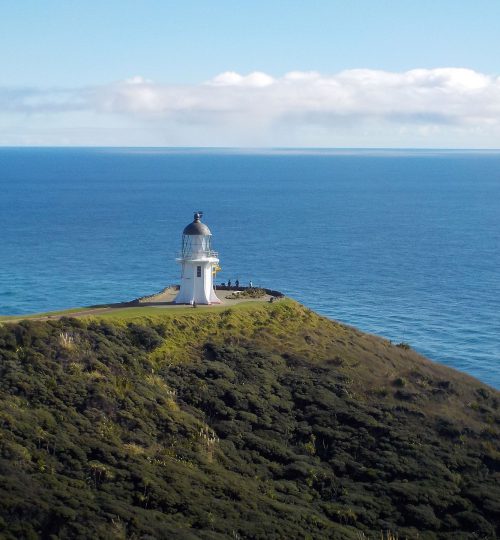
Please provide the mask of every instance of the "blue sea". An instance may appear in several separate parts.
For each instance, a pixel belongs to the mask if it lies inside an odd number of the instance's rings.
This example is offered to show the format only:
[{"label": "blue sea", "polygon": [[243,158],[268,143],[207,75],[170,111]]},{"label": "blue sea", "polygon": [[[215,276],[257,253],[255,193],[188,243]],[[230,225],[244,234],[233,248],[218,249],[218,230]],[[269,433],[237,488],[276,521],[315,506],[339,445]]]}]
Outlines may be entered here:
[{"label": "blue sea", "polygon": [[263,151],[160,149],[1,148],[0,155],[0,314],[23,314],[132,299],[153,292],[178,281],[179,269],[174,260],[180,248],[182,228],[192,220],[193,211],[201,210],[212,231],[214,248],[219,251],[222,269],[219,281],[233,280],[278,289],[324,315],[399,342],[404,341],[429,358],[467,372],[500,389],[500,152],[361,150],[275,150]]}]

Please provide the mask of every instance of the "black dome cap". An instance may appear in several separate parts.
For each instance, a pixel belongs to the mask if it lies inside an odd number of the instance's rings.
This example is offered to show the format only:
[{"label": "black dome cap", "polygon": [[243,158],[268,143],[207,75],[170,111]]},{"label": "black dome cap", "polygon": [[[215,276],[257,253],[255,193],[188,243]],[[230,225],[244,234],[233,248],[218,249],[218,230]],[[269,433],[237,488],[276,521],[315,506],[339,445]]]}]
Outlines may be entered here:
[{"label": "black dome cap", "polygon": [[211,236],[211,232],[207,225],[201,223],[201,218],[204,212],[197,212],[194,214],[194,218],[193,222],[186,226],[183,232],[184,235],[191,235],[189,236],[198,235]]}]

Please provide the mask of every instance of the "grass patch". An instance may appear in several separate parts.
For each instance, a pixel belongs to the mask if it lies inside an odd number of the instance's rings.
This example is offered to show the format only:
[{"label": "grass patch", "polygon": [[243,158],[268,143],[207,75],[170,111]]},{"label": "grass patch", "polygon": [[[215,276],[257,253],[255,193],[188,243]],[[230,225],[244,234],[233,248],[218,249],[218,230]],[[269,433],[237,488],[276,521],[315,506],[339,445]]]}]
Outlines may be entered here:
[{"label": "grass patch", "polygon": [[151,306],[143,307],[118,308],[101,314],[91,314],[84,317],[101,318],[115,320],[128,320],[140,318],[150,318],[154,319],[161,318],[173,318],[182,316],[203,317],[215,313],[220,313],[227,310],[246,311],[250,312],[263,306],[263,304],[252,302],[243,302],[230,306],[218,305],[190,307],[176,307],[172,308],[152,307]]},{"label": "grass patch", "polygon": [[119,320],[129,320],[140,318],[166,318],[187,315],[203,316],[209,313],[214,313],[221,312],[228,309],[240,311],[251,311],[266,303],[258,303],[257,302],[240,302],[231,306],[223,305],[199,305],[195,308],[190,306],[180,307],[161,307],[147,306],[119,307],[113,308],[112,306],[104,305],[96,307],[89,307],[73,308],[65,310],[24,315],[0,316],[0,322],[16,322],[24,320],[34,320],[39,319],[77,316],[80,318],[101,318]]},{"label": "grass patch", "polygon": [[18,315],[14,315],[0,316],[0,322],[18,321],[23,320],[27,320],[46,317],[54,317],[70,315],[81,311],[87,308],[71,308],[69,309],[56,311],[44,312],[34,314]]}]

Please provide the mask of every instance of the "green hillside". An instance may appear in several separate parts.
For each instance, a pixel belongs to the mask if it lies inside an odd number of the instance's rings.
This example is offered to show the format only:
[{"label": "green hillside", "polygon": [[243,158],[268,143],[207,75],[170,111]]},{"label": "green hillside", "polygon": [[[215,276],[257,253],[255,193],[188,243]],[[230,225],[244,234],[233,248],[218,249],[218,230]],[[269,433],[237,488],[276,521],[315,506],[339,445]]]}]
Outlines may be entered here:
[{"label": "green hillside", "polygon": [[499,534],[500,498],[499,393],[468,376],[425,360],[404,344],[397,345],[321,317],[289,299],[273,303],[218,310],[135,310],[93,318],[68,318],[0,324],[0,538],[11,539],[116,539],[193,538],[326,539],[404,538],[493,539]]}]

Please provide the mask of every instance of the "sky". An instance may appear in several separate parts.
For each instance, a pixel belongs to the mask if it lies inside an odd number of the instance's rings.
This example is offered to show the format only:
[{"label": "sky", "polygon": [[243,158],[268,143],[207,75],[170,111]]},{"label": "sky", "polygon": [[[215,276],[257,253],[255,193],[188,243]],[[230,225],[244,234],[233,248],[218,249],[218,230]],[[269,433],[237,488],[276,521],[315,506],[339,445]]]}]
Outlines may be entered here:
[{"label": "sky", "polygon": [[0,146],[176,146],[245,147],[339,147],[500,148],[500,0],[279,0],[179,0],[116,0],[75,2],[50,0],[0,2]]}]

